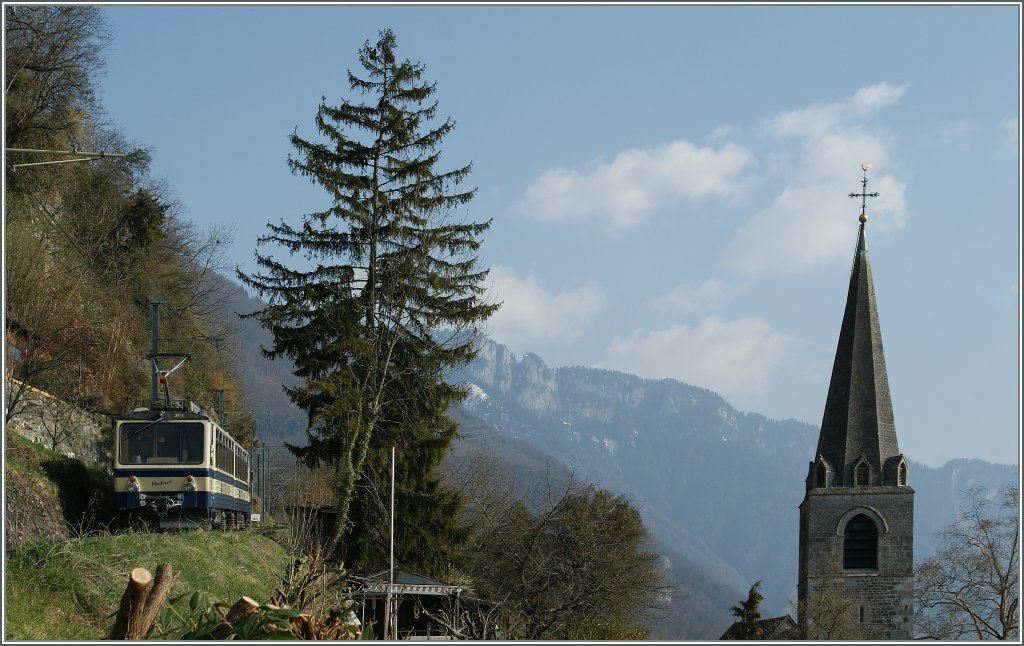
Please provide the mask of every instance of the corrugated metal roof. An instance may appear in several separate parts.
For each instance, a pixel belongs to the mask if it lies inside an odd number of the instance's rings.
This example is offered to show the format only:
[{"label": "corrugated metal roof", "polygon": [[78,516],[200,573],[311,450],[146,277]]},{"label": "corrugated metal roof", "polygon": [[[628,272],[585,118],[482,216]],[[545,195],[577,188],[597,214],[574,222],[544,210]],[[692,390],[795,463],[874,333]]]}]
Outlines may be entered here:
[{"label": "corrugated metal roof", "polygon": [[[418,574],[395,568],[394,583],[393,591],[399,594],[446,595],[453,591],[460,590],[464,586],[447,584]],[[372,594],[376,593],[385,594],[389,581],[389,569],[384,571],[364,577],[353,577],[353,579],[361,582],[359,592]]]}]

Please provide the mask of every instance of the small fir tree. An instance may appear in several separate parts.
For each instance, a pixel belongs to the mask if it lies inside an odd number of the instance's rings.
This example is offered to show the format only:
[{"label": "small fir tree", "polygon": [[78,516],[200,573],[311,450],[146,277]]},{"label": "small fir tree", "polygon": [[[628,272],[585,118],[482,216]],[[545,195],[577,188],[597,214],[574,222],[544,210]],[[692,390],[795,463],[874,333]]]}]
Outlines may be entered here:
[{"label": "small fir tree", "polygon": [[737,606],[731,607],[731,612],[739,619],[740,631],[737,639],[748,640],[762,640],[766,638],[759,622],[761,618],[759,606],[764,597],[759,591],[763,582],[759,580],[752,585],[748,592],[748,597]]}]

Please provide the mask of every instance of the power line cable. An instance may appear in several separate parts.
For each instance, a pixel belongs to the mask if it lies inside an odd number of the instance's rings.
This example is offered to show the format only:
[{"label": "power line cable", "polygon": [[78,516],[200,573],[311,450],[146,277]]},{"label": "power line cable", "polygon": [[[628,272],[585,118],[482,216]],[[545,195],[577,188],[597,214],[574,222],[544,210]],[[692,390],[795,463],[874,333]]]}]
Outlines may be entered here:
[{"label": "power line cable", "polygon": [[[21,179],[16,173],[11,173],[10,177],[25,191],[22,194],[35,203],[37,210],[43,214],[47,220],[53,227],[65,240],[75,252],[84,262],[86,267],[92,265],[90,260],[80,248],[74,238],[61,227],[54,214],[50,212],[42,202]],[[74,269],[81,269],[81,267],[77,267]]]},{"label": "power line cable", "polygon": [[[38,209],[69,244],[78,256],[84,261],[86,266],[96,269],[90,260],[77,244],[76,240],[61,227],[54,214],[50,212],[35,194],[31,187],[25,184],[17,172],[19,167],[69,163],[114,158],[126,158],[124,153],[89,152],[79,151],[75,146],[71,151],[39,149],[23,149],[9,148],[5,149],[5,153],[18,153],[56,155],[63,155],[70,154],[80,156],[76,158],[46,162],[40,162],[17,164],[12,164],[8,176],[22,188],[22,193],[35,203]],[[81,269],[80,266],[73,269]]]}]

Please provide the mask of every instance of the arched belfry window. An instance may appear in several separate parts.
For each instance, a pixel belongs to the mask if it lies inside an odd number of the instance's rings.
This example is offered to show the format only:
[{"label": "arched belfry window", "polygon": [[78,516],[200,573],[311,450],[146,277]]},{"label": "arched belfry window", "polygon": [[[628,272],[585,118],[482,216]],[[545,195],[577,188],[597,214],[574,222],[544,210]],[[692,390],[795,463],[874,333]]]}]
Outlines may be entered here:
[{"label": "arched belfry window", "polygon": [[856,468],[856,486],[866,486],[869,484],[870,468],[866,462],[861,462]]},{"label": "arched belfry window", "polygon": [[827,481],[827,471],[825,465],[819,461],[815,468],[815,478],[814,487],[826,487]]},{"label": "arched belfry window", "polygon": [[900,462],[898,469],[898,479],[897,481],[899,486],[907,486],[907,467],[905,462]]},{"label": "arched belfry window", "polygon": [[877,556],[878,530],[873,520],[863,513],[851,518],[844,529],[843,558],[843,569],[877,569]]}]

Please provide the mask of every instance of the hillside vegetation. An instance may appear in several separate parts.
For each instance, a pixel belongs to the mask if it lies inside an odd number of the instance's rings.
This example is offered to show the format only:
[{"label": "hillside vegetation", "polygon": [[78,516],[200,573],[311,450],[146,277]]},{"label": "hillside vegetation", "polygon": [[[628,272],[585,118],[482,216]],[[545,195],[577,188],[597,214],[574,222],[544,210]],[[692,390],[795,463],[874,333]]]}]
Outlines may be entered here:
[{"label": "hillside vegetation", "polygon": [[[159,370],[168,371],[188,354],[189,364],[170,378],[161,397],[193,400],[213,411],[218,391],[223,391],[225,409],[251,409],[236,378],[233,346],[213,339],[231,339],[233,322],[217,313],[223,295],[213,275],[225,267],[222,252],[231,236],[225,229],[200,230],[184,217],[185,206],[174,199],[172,187],[150,174],[151,154],[145,143],[128,140],[103,112],[96,91],[111,33],[102,9],[88,6],[5,6],[5,143],[4,224],[5,352],[4,423],[27,422],[58,452],[46,450],[7,432],[5,446],[5,640],[77,640],[106,638],[131,569],[169,563],[179,575],[170,596],[197,591],[229,604],[244,595],[264,603],[279,581],[289,557],[273,540],[254,533],[227,534],[200,532],[177,534],[114,533],[109,476],[65,455],[78,428],[73,410],[117,415],[151,403],[151,301],[160,300],[159,338],[204,340],[160,344]],[[227,431],[244,441],[250,420],[241,417],[229,421]],[[29,406],[30,393],[43,391],[57,404],[48,408]],[[107,154],[104,158],[88,160],[79,151]]]},{"label": "hillside vegetation", "polygon": [[246,595],[262,603],[269,600],[289,562],[288,552],[271,538],[252,532],[190,532],[175,534],[155,534],[131,532],[109,533],[103,520],[109,508],[102,499],[110,479],[101,471],[86,469],[81,463],[18,438],[7,437],[5,481],[7,492],[5,523],[9,541],[14,517],[40,516],[24,531],[47,537],[24,541],[6,553],[5,640],[95,640],[107,637],[130,571],[137,566],[153,571],[160,563],[169,563],[178,576],[170,598],[198,591],[217,601],[232,602]]},{"label": "hillside vegetation", "polygon": [[[159,336],[163,339],[228,339],[233,324],[216,316],[216,305],[223,296],[211,276],[225,264],[221,254],[231,235],[223,230],[200,231],[182,215],[186,207],[175,200],[171,187],[150,175],[150,152],[143,143],[128,141],[106,117],[96,98],[95,77],[103,69],[102,51],[111,38],[101,9],[94,7],[6,7],[5,12],[5,256],[5,369],[14,382],[5,391],[5,423],[23,411],[26,388],[35,387],[86,410],[117,415],[150,403],[151,300],[161,300]],[[224,391],[227,409],[247,409],[235,375],[231,347],[223,343],[160,343],[159,352],[180,354],[159,357],[159,369],[169,370],[188,353],[190,365],[167,381],[171,399],[191,399],[212,407],[219,389]],[[74,151],[105,152],[108,156],[90,161]],[[228,431],[243,438],[246,429],[239,424]],[[53,428],[55,446],[63,431]]]}]

